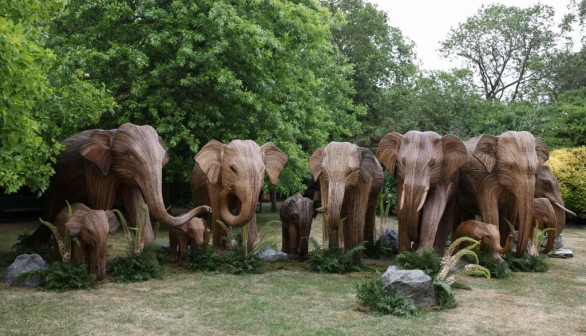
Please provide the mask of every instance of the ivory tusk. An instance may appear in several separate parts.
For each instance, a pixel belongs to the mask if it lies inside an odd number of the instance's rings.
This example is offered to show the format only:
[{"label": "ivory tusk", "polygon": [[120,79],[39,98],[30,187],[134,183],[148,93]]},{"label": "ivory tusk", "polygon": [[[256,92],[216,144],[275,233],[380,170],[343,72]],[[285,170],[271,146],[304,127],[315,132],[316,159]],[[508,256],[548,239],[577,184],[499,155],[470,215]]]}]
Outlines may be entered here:
[{"label": "ivory tusk", "polygon": [[576,215],[575,213],[570,210],[566,208],[561,204],[558,202],[553,202],[554,206],[555,205],[566,212],[567,214],[573,216],[571,217],[575,217]]},{"label": "ivory tusk", "polygon": [[417,211],[420,211],[424,205],[425,202],[427,197],[428,191],[429,190],[426,190],[423,195],[420,201],[420,204],[418,206]]}]

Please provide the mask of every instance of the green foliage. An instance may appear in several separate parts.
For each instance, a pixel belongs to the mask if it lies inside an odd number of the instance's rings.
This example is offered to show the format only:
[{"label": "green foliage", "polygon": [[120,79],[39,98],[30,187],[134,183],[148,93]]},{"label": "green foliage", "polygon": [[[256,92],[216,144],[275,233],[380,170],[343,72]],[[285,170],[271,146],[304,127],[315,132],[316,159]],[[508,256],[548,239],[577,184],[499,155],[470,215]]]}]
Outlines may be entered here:
[{"label": "green foliage", "polygon": [[172,159],[166,169],[168,181],[182,183],[189,180],[195,152],[212,138],[226,143],[234,139],[253,139],[260,144],[271,140],[289,156],[289,162],[281,174],[277,192],[285,194],[302,189],[301,177],[307,174],[308,153],[332,139],[351,136],[360,129],[355,117],[365,111],[351,100],[355,92],[348,79],[353,69],[332,42],[330,29],[337,19],[315,1],[249,1],[203,0],[196,3],[181,1],[96,1],[72,0],[52,26],[51,36],[57,52],[72,55],[71,67],[82,68],[91,83],[104,83],[120,106],[116,114],[102,118],[102,127],[113,127],[127,121],[152,125],[163,138]]},{"label": "green foliage", "polygon": [[380,314],[387,314],[397,316],[416,316],[420,314],[413,300],[396,293],[392,293],[384,289],[382,282],[381,275],[377,273],[374,277],[366,279],[355,284],[356,294],[357,299],[361,302],[361,304],[369,308],[370,312]]},{"label": "green foliage", "polygon": [[402,253],[397,256],[395,260],[395,265],[399,268],[407,270],[414,269],[419,269],[421,270],[433,278],[440,272],[441,266],[441,259],[435,250],[429,249],[420,253],[414,252],[408,252]]},{"label": "green foliage", "polygon": [[156,253],[155,248],[151,246],[146,246],[140,254],[135,254],[134,251],[129,251],[126,256],[121,256],[117,257],[108,263],[106,268],[109,275],[111,275],[118,282],[134,282],[147,281],[151,279],[158,279],[162,278],[162,273],[160,265],[155,257]]},{"label": "green foliage", "polygon": [[586,87],[584,87],[562,92],[554,103],[547,105],[547,112],[550,116],[551,120],[547,125],[544,138],[549,148],[571,147],[586,146]]},{"label": "green foliage", "polygon": [[341,273],[356,272],[365,270],[366,266],[362,262],[360,257],[365,248],[362,244],[357,246],[350,250],[344,252],[341,248],[325,249],[314,239],[310,237],[309,242],[312,248],[309,258],[306,262],[309,270],[322,273]]},{"label": "green foliage", "polygon": [[453,290],[450,284],[445,281],[439,280],[434,280],[433,285],[434,293],[437,305],[444,308],[449,308],[449,309],[457,307],[457,303],[453,294]]},{"label": "green foliage", "polygon": [[512,271],[507,263],[502,263],[494,259],[493,251],[487,248],[483,248],[477,255],[478,255],[479,264],[489,270],[492,278],[497,278],[501,279],[511,277]]},{"label": "green foliage", "polygon": [[586,162],[586,146],[572,148],[564,148],[556,150],[550,152],[548,163],[558,180],[560,187],[560,191],[566,207],[576,213],[579,218],[586,218],[586,169],[584,169],[584,162]]},{"label": "green foliage", "polygon": [[393,257],[394,255],[391,243],[384,235],[380,235],[374,243],[368,242],[364,242],[364,253],[366,257],[374,259],[388,259]]},{"label": "green foliage", "polygon": [[184,268],[189,271],[206,272],[212,272],[219,271],[223,262],[222,254],[217,253],[212,247],[208,246],[202,249],[193,249],[188,251],[185,263],[184,264]]},{"label": "green foliage", "polygon": [[526,253],[520,258],[515,258],[511,253],[507,253],[502,256],[509,266],[512,272],[532,272],[541,273],[549,271],[549,266],[546,261],[546,256],[541,254],[536,256],[532,256]]},{"label": "green foliage", "polygon": [[242,239],[243,235],[236,234],[234,237],[236,242],[232,249],[224,253],[220,270],[221,272],[231,274],[260,274],[264,272],[264,261],[255,253],[250,253],[247,251],[246,242]]},{"label": "green foliage", "polygon": [[36,270],[22,273],[15,279],[15,283],[32,278],[37,278],[41,279],[42,287],[48,290],[60,292],[70,290],[89,289],[96,286],[88,274],[87,269],[87,265],[83,263],[77,263],[69,261],[55,261],[50,265],[49,269],[43,270]]},{"label": "green foliage", "polygon": [[12,259],[17,256],[23,254],[31,254],[35,253],[40,255],[44,260],[50,263],[57,260],[58,258],[56,255],[55,247],[52,240],[46,244],[42,245],[36,245],[32,246],[30,242],[31,233],[26,232],[21,234],[17,236],[17,241],[12,247],[12,252],[13,256]]}]

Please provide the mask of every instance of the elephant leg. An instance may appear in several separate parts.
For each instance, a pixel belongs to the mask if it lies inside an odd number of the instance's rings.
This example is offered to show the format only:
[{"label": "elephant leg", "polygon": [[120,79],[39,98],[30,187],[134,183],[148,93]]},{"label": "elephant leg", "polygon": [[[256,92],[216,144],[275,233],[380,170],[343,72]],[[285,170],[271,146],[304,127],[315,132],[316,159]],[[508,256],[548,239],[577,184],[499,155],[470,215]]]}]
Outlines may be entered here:
[{"label": "elephant leg", "polygon": [[183,265],[186,259],[187,255],[187,247],[188,243],[187,242],[188,238],[185,234],[181,234],[178,236],[179,248],[179,257],[178,259],[179,265]]},{"label": "elephant leg", "polygon": [[121,192],[122,198],[130,223],[137,228],[139,219],[143,225],[143,231],[142,233],[145,245],[151,244],[154,240],[154,235],[150,218],[148,207],[143,198],[139,189],[130,187],[125,187]]},{"label": "elephant leg", "polygon": [[283,221],[282,224],[282,252],[286,253],[290,255],[292,254],[290,250],[291,250],[290,245],[291,227],[294,225],[288,221]]},{"label": "elephant leg", "polygon": [[372,195],[368,203],[364,223],[364,228],[363,239],[368,242],[373,243],[375,242],[375,225],[376,217],[377,197],[372,197]]},{"label": "elephant leg", "polygon": [[253,214],[251,221],[246,225],[248,225],[247,234],[247,245],[249,252],[255,244],[257,239],[257,229],[256,214]]},{"label": "elephant leg", "polygon": [[343,207],[347,209],[346,219],[343,225],[344,243],[344,247],[346,251],[350,250],[363,242],[364,238],[365,222],[365,215],[367,211],[367,198],[368,194],[361,193],[356,190],[346,194]]},{"label": "elephant leg", "polygon": [[179,245],[178,242],[177,233],[171,229],[169,229],[169,249],[170,259],[169,257],[170,262],[177,262],[178,260],[178,252],[177,250]]}]

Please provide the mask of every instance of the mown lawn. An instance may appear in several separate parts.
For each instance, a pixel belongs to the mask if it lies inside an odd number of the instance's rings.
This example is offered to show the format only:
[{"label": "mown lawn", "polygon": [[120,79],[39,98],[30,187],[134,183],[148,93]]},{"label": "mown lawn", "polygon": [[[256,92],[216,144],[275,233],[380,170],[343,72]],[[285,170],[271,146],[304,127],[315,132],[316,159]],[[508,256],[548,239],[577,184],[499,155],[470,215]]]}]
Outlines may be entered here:
[{"label": "mown lawn", "polygon": [[[546,273],[515,273],[511,278],[486,281],[482,278],[468,277],[464,281],[472,290],[457,289],[455,295],[459,307],[448,310],[429,310],[414,318],[369,315],[358,311],[354,283],[373,273],[341,275],[319,274],[306,271],[300,262],[289,262],[273,265],[265,274],[240,276],[221,274],[187,273],[174,264],[164,264],[164,279],[130,284],[113,283],[109,277],[92,290],[57,293],[43,290],[0,285],[0,335],[298,335],[551,335],[586,335],[586,227],[571,227],[564,230],[564,245],[575,253],[571,259],[547,259],[551,270]],[[10,251],[19,234],[35,227],[25,223],[14,225],[0,223],[0,272],[8,266]],[[125,251],[126,242],[120,230],[109,242],[109,259]],[[259,225],[278,219],[278,215],[265,210],[259,216]],[[318,241],[321,237],[321,220],[317,217],[311,233]],[[273,240],[280,247],[280,226],[273,222]],[[166,231],[161,229],[156,242],[167,242]],[[388,263],[368,263],[383,270]]]}]

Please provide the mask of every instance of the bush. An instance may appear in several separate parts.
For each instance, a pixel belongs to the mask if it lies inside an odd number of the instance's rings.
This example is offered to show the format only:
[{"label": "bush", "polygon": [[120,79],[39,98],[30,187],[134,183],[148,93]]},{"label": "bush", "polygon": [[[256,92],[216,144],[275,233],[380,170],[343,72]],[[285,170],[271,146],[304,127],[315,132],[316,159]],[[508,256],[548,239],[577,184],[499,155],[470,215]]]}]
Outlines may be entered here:
[{"label": "bush", "polygon": [[383,287],[381,275],[377,273],[373,278],[367,279],[356,284],[356,297],[364,306],[368,307],[370,312],[382,314],[388,314],[398,316],[415,316],[420,314],[413,300],[398,294],[387,291]]},{"label": "bush", "polygon": [[223,261],[221,260],[223,259],[221,255],[214,251],[212,247],[208,246],[202,249],[193,249],[188,251],[185,263],[184,268],[189,271],[200,272],[214,272],[219,270]]},{"label": "bush", "polygon": [[493,252],[487,248],[483,248],[478,254],[479,264],[485,267],[490,271],[491,277],[496,278],[506,278],[511,277],[512,271],[507,263],[501,263],[494,259]]},{"label": "bush", "polygon": [[395,265],[400,268],[406,270],[419,269],[423,271],[434,279],[439,272],[441,268],[441,259],[439,255],[432,249],[428,249],[421,253],[413,252],[406,252],[401,254],[396,257],[395,261]]},{"label": "bush", "polygon": [[155,278],[162,278],[161,266],[155,257],[155,252],[151,246],[147,246],[140,254],[136,254],[131,251],[130,250],[126,256],[121,256],[116,258],[107,264],[107,272],[114,277],[116,282],[135,282],[146,281]]},{"label": "bush", "polygon": [[393,249],[392,243],[384,235],[380,235],[374,243],[369,242],[365,242],[364,245],[365,248],[364,253],[368,258],[377,259],[387,259],[391,258],[395,255]]},{"label": "bush", "polygon": [[567,208],[575,212],[579,218],[586,219],[586,171],[585,167],[586,157],[586,146],[571,148],[564,148],[556,150],[550,152],[548,163],[559,181],[561,194]]},{"label": "bush", "polygon": [[82,263],[56,261],[50,264],[49,269],[43,270],[36,270],[23,273],[18,276],[14,281],[17,282],[33,277],[41,279],[42,287],[48,290],[60,292],[69,290],[88,289],[94,287],[94,283],[88,275],[86,264]]},{"label": "bush", "polygon": [[366,269],[366,266],[361,262],[360,253],[365,249],[363,245],[359,245],[348,251],[344,252],[339,248],[329,249],[324,249],[311,236],[309,241],[312,247],[312,251],[307,262],[309,270],[316,272],[327,273],[340,273],[342,274],[355,271],[362,271]]},{"label": "bush", "polygon": [[516,258],[509,252],[503,255],[503,259],[506,261],[510,268],[514,272],[547,272],[549,269],[549,267],[545,260],[546,256],[541,254],[536,256],[532,256],[526,253],[522,258]]}]

